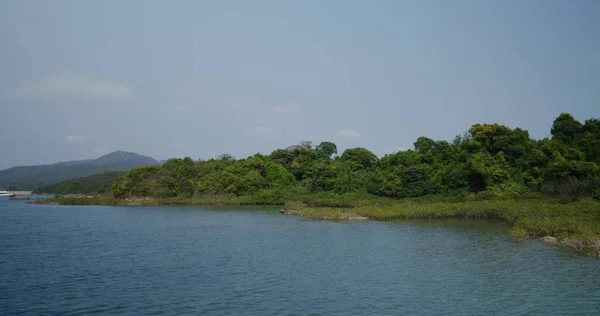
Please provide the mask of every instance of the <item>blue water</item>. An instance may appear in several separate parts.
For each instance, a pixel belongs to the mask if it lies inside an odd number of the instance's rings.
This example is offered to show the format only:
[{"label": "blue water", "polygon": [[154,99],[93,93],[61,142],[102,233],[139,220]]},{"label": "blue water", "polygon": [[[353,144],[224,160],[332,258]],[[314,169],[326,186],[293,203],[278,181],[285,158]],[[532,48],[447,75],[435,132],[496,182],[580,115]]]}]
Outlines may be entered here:
[{"label": "blue water", "polygon": [[312,221],[301,218],[276,215],[277,209],[217,207],[113,207],[28,205],[20,201],[0,200],[0,315],[385,315],[598,315],[600,311],[600,260],[574,251],[533,241],[518,245],[506,234],[510,226],[497,222],[471,221],[353,222]]}]

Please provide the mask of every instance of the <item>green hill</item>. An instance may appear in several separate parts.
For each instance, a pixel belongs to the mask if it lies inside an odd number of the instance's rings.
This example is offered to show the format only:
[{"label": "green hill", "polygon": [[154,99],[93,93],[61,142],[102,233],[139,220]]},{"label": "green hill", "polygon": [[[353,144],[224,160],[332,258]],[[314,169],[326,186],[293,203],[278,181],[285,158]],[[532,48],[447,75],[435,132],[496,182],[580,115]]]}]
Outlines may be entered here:
[{"label": "green hill", "polygon": [[62,195],[67,194],[102,194],[108,191],[112,183],[119,177],[125,174],[127,171],[112,171],[99,174],[96,174],[85,177],[62,181],[57,183],[44,186],[37,189],[32,193],[36,194],[58,194]]},{"label": "green hill", "polygon": [[46,185],[57,183],[66,180],[79,178],[110,171],[126,171],[134,167],[148,165],[156,165],[160,163],[153,158],[129,152],[121,151],[116,151],[95,159],[75,161],[61,162],[49,165],[25,166],[14,167],[0,171],[0,188],[5,188],[9,190],[35,190]]}]

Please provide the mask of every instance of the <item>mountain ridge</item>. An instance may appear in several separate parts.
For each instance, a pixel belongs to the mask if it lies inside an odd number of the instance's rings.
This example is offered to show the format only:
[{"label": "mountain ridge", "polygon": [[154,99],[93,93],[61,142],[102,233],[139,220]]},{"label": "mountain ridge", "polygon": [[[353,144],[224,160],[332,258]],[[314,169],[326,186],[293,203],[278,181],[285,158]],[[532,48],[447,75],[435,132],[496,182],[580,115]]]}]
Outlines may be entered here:
[{"label": "mountain ridge", "polygon": [[31,190],[38,188],[42,186],[57,183],[66,180],[89,176],[89,175],[111,171],[126,171],[134,167],[145,165],[157,165],[161,163],[152,157],[141,155],[136,153],[118,150],[93,159],[76,160],[59,162],[51,164],[23,166],[17,166],[2,170],[0,170],[0,188]]}]

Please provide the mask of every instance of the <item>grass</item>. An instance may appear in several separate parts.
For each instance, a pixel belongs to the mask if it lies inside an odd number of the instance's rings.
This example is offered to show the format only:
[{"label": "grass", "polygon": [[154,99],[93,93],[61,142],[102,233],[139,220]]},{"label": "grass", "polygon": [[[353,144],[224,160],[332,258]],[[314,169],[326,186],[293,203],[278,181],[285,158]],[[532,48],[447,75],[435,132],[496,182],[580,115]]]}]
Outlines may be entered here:
[{"label": "grass", "polygon": [[410,201],[402,202],[389,206],[369,206],[357,207],[350,210],[337,208],[302,208],[298,215],[316,219],[341,219],[354,216],[363,217],[373,220],[437,219],[451,218],[496,219],[502,220],[512,223],[513,227],[509,233],[518,240],[526,237],[537,238],[549,236],[556,238],[557,242],[579,250],[588,249],[596,255],[600,255],[600,203],[585,199],[580,201],[564,204],[541,200],[494,200],[447,203],[434,202],[430,203]]}]

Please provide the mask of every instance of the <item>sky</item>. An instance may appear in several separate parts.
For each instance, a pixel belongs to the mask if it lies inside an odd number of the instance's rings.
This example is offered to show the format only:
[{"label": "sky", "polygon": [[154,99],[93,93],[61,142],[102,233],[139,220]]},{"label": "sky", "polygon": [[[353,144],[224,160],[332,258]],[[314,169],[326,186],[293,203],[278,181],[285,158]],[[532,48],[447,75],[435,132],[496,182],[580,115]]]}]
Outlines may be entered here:
[{"label": "sky", "polygon": [[0,0],[0,168],[94,158],[116,150],[130,151],[160,159],[189,156],[195,159],[209,159],[227,152],[238,159],[304,142],[333,141],[341,153],[345,148],[364,147],[379,155],[411,148],[419,136],[449,141],[475,123],[496,123],[526,129],[536,139],[550,136],[552,121],[562,112],[570,112],[580,121],[600,115],[600,1],[518,0],[494,1],[479,0],[431,1],[378,0],[228,1],[167,1],[133,0],[124,1]]}]

